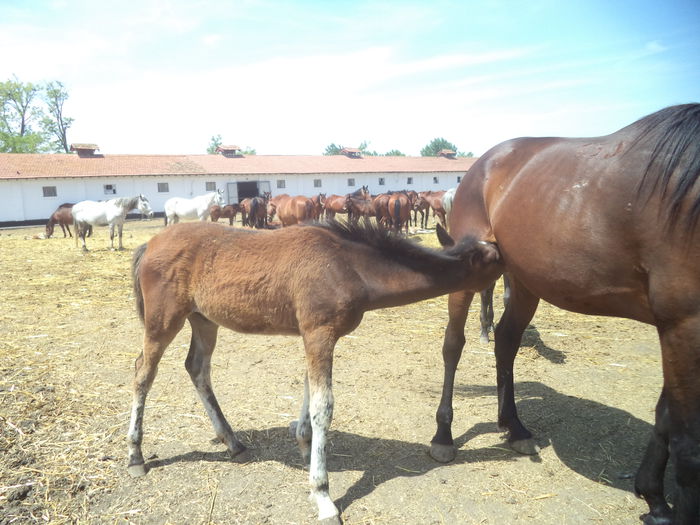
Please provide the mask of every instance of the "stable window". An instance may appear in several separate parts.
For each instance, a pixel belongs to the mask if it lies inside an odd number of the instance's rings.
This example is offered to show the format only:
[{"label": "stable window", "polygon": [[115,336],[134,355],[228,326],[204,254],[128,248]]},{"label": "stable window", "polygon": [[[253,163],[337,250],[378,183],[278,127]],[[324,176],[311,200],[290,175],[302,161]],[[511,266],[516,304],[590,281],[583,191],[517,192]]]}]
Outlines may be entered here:
[{"label": "stable window", "polygon": [[313,183],[314,187],[322,187],[322,180],[320,179],[314,179]]},{"label": "stable window", "polygon": [[286,188],[286,181],[284,180],[277,180],[276,182],[276,186],[279,190],[280,189]]},{"label": "stable window", "polygon": [[381,186],[385,185],[385,178],[381,177],[378,180],[378,184]]},{"label": "stable window", "polygon": [[117,193],[116,186],[115,184],[106,184],[103,186],[104,190],[104,194],[115,194]]},{"label": "stable window", "polygon": [[355,186],[355,179],[353,178],[348,178],[347,180],[348,186],[353,187]]},{"label": "stable window", "polygon": [[161,193],[165,193],[169,192],[169,183],[165,182],[163,183],[157,183],[157,191]]},{"label": "stable window", "polygon": [[56,197],[57,195],[57,190],[55,186],[44,186],[43,188],[42,186],[43,196],[46,197]]},{"label": "stable window", "polygon": [[433,182],[434,184],[438,184],[439,182],[439,177],[435,176],[433,178]]},{"label": "stable window", "polygon": [[412,185],[413,183],[413,177],[407,177],[407,185]]},{"label": "stable window", "polygon": [[205,182],[205,191],[210,192],[217,191],[216,182]]},{"label": "stable window", "polygon": [[457,176],[457,183],[460,183],[462,178],[461,176]]}]

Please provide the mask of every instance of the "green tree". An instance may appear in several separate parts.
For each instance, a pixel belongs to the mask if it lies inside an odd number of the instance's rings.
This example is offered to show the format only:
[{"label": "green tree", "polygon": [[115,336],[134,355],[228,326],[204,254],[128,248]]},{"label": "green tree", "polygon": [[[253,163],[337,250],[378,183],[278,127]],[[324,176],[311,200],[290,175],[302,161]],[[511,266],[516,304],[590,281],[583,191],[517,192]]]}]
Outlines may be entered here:
[{"label": "green tree", "polygon": [[[323,154],[324,155],[339,155],[344,148],[344,146],[340,145],[336,145],[335,143],[331,143],[331,144],[327,146]],[[380,156],[376,151],[368,149],[369,143],[368,141],[363,141],[357,149],[359,149],[363,156]]]},{"label": "green tree", "polygon": [[326,147],[324,153],[322,154],[328,156],[335,155],[339,155],[344,146],[341,145],[337,145],[334,143],[332,143]]},{"label": "green tree", "polygon": [[41,132],[35,128],[43,120],[43,112],[37,103],[41,91],[40,87],[31,83],[22,83],[16,78],[0,83],[0,151],[12,153],[32,153],[40,151],[45,140]]},{"label": "green tree", "polygon": [[222,139],[221,135],[216,135],[211,137],[209,145],[206,150],[208,154],[214,154],[217,152],[217,148],[222,145]]},{"label": "green tree", "polygon": [[67,137],[67,131],[75,119],[64,116],[64,104],[68,97],[68,94],[61,82],[49,82],[45,87],[44,98],[48,112],[42,117],[42,126],[49,145],[52,151],[70,153]]},{"label": "green tree", "polygon": [[405,154],[400,151],[396,149],[393,149],[384,154],[386,156],[405,156]]},{"label": "green tree", "polygon": [[458,150],[456,146],[443,138],[435,138],[427,145],[420,152],[421,156],[438,156],[438,154],[441,150],[446,149],[453,151],[458,154]]}]

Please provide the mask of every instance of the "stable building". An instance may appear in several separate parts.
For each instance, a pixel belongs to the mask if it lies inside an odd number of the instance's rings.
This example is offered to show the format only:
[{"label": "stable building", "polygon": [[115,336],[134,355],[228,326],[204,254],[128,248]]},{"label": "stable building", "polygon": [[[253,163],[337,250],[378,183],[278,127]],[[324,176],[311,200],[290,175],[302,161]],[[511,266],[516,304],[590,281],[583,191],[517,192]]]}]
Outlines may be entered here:
[{"label": "stable building", "polygon": [[215,190],[223,190],[227,204],[270,191],[273,196],[282,193],[311,196],[319,193],[344,195],[367,185],[372,194],[395,190],[445,190],[456,186],[476,159],[456,157],[453,151],[444,150],[439,157],[363,156],[360,150],[346,147],[338,156],[282,155],[244,155],[238,146],[220,146],[215,154],[193,155],[120,155],[100,154],[97,144],[72,144],[72,154],[0,154],[0,226],[42,223],[62,203],[132,196],[141,193],[148,197],[156,213],[162,213],[165,201],[172,197],[191,197]]}]

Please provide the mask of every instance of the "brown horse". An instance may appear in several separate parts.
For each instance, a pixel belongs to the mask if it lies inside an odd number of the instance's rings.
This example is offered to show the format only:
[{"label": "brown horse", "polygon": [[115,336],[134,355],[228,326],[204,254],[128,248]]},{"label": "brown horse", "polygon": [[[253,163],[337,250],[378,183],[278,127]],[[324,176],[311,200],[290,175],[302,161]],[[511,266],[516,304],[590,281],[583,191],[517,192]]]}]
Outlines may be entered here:
[{"label": "brown horse", "polygon": [[263,197],[253,197],[250,202],[250,211],[248,217],[248,225],[257,229],[266,228],[268,223],[267,208],[267,199]]},{"label": "brown horse", "polygon": [[72,234],[70,230],[69,225],[73,223],[72,208],[74,204],[72,203],[63,203],[51,215],[45,227],[45,235],[47,239],[53,235],[55,223],[61,227],[65,239],[67,229],[68,236],[72,237]]},{"label": "brown horse", "polygon": [[408,234],[411,209],[410,200],[407,194],[403,192],[394,192],[389,197],[387,208],[390,215],[392,227],[396,233],[400,233],[402,228],[405,228],[405,233]]},{"label": "brown horse", "polygon": [[384,193],[378,195],[374,197],[372,202],[375,212],[375,216],[377,223],[382,225],[386,227],[390,224],[390,217],[388,207],[389,193]]},{"label": "brown horse", "polygon": [[427,227],[427,209],[428,207],[433,210],[433,217],[437,216],[440,223],[443,227],[447,227],[446,222],[446,214],[443,205],[442,198],[445,192],[446,191],[427,191],[419,192],[416,204],[417,209],[422,210],[426,210],[425,227]]},{"label": "brown horse", "polygon": [[313,206],[313,220],[320,220],[321,216],[323,213],[326,196],[326,193],[319,193],[319,194],[312,196],[311,199]]},{"label": "brown horse", "polygon": [[[430,250],[375,227],[363,228],[334,222],[327,224],[312,223],[277,230],[255,232],[208,223],[182,223],[164,230],[135,251],[132,269],[137,310],[145,328],[143,351],[135,363],[134,396],[128,435],[129,471],[135,477],[147,473],[141,448],[143,433],[142,426],[146,397],[156,375],[157,366],[167,346],[189,320],[192,332],[190,349],[184,364],[211,420],[217,437],[234,456],[246,450],[221,412],[210,381],[211,361],[219,326],[247,333],[302,335],[307,362],[304,395],[299,421],[292,426],[305,461],[310,460],[309,478],[312,498],[317,502],[319,518],[339,523],[338,511],[330,497],[325,448],[334,408],[331,380],[334,345],[340,337],[356,329],[367,310],[403,305],[459,289],[479,290],[497,277],[500,268],[498,252],[494,245],[468,238],[444,252]],[[237,300],[246,294],[250,300]]]},{"label": "brown horse", "polygon": [[[497,243],[510,279],[511,295],[495,334],[499,425],[509,431],[509,440],[516,450],[527,453],[537,452],[532,435],[519,420],[514,400],[513,363],[524,331],[533,316],[540,299],[574,312],[629,318],[656,326],[660,338],[664,383],[657,407],[655,428],[636,478],[635,489],[648,503],[650,511],[644,522],[696,524],[700,521],[700,259],[700,186],[700,103],[665,108],[607,136],[590,138],[519,138],[493,147],[474,164],[456,191],[450,218],[450,232],[455,238],[470,235]],[[438,426],[430,452],[439,461],[449,461],[455,455],[451,433],[453,380],[464,342],[464,326],[473,292],[467,289],[449,296],[449,320],[444,339],[445,381],[437,416]],[[672,512],[664,497],[663,478],[669,456],[674,460],[678,489]]]},{"label": "brown horse", "polygon": [[326,198],[324,205],[325,215],[326,213],[326,219],[333,219],[336,214],[347,214],[348,212],[346,205],[346,196],[342,196],[333,194]]},{"label": "brown horse", "polygon": [[[430,203],[425,199],[421,197],[419,192],[413,204],[414,214],[414,223],[418,228],[419,224],[421,229],[427,229],[429,217],[430,207]],[[420,214],[420,223],[417,223],[417,214]]]},{"label": "brown horse", "polygon": [[358,198],[348,195],[346,198],[346,208],[348,211],[348,221],[357,224],[360,218],[364,218],[365,222],[369,220],[369,218],[375,216],[376,212],[373,203],[371,199]]},{"label": "brown horse", "polygon": [[282,194],[272,197],[270,193],[267,193],[263,195],[266,199],[266,212],[268,217],[268,221],[272,221],[277,213],[277,209],[281,202],[290,198],[290,194]]},{"label": "brown horse", "polygon": [[230,204],[223,207],[216,205],[211,206],[209,210],[209,214],[212,222],[217,222],[221,218],[229,218],[229,225],[231,225],[235,222],[236,216],[240,210],[240,206],[237,204]]},{"label": "brown horse", "polygon": [[314,208],[312,200],[304,196],[294,196],[283,200],[278,204],[277,214],[282,226],[289,226],[314,219]]},{"label": "brown horse", "polygon": [[248,219],[250,214],[250,210],[251,198],[245,198],[239,202],[239,207],[241,215],[241,220],[242,226],[250,226]]}]

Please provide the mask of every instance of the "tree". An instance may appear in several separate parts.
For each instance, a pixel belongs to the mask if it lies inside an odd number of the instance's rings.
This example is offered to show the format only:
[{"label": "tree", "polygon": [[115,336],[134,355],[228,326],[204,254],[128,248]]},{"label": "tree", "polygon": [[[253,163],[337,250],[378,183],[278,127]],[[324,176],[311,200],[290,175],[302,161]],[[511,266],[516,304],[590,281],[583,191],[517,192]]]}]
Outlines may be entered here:
[{"label": "tree", "polygon": [[67,130],[72,124],[74,119],[65,116],[63,112],[63,106],[69,95],[61,82],[56,81],[48,83],[45,88],[44,97],[48,112],[42,119],[42,125],[52,151],[70,153],[67,137]]},{"label": "tree", "polygon": [[457,147],[443,138],[435,138],[427,145],[420,152],[421,156],[438,156],[439,152],[444,149],[452,150],[456,153],[458,153]]},{"label": "tree", "polygon": [[42,109],[35,103],[40,91],[40,87],[30,83],[22,83],[16,78],[0,83],[0,151],[12,153],[32,153],[37,152],[41,149],[44,142],[44,137],[40,131],[35,130],[34,126],[41,123],[43,116]]},{"label": "tree", "polygon": [[216,135],[211,137],[209,145],[206,150],[208,154],[214,154],[217,152],[217,148],[222,145],[222,139],[221,135]]},{"label": "tree", "polygon": [[[323,154],[324,155],[339,155],[344,148],[344,146],[340,145],[336,145],[335,143],[331,143],[331,144],[327,146]],[[378,152],[368,150],[369,142],[367,141],[363,141],[358,148],[363,156],[379,156]]]},{"label": "tree", "polygon": [[405,156],[405,154],[400,151],[396,149],[393,149],[384,154],[386,156]]}]

